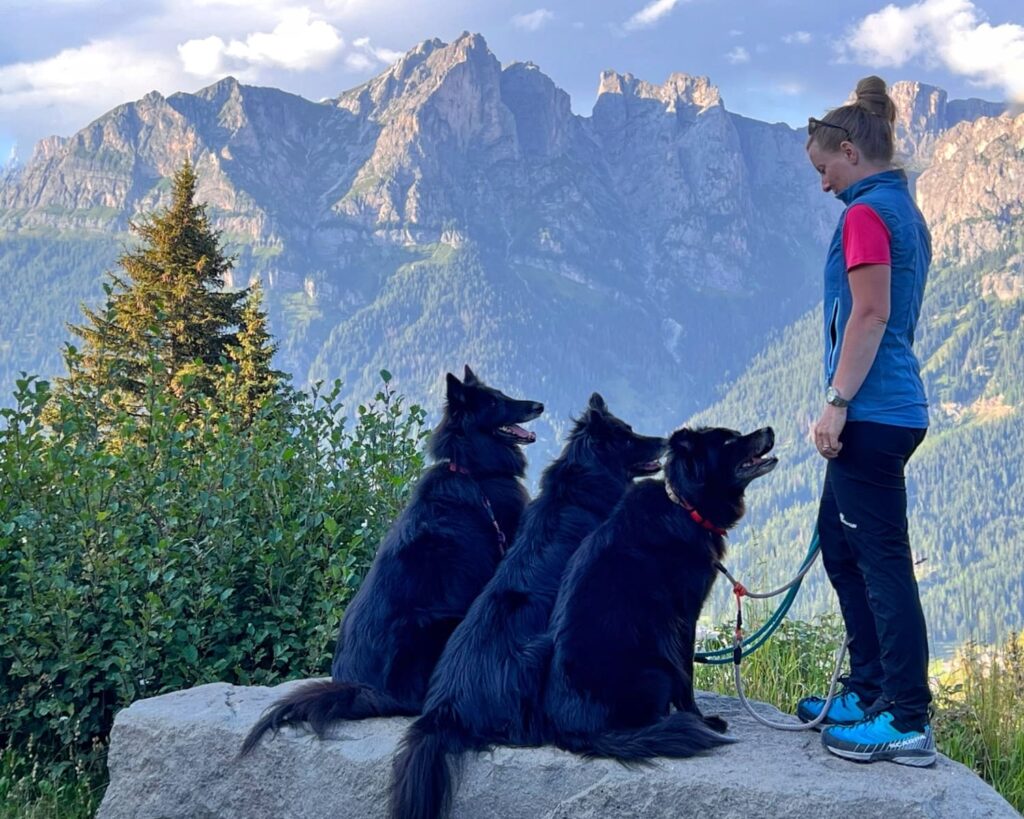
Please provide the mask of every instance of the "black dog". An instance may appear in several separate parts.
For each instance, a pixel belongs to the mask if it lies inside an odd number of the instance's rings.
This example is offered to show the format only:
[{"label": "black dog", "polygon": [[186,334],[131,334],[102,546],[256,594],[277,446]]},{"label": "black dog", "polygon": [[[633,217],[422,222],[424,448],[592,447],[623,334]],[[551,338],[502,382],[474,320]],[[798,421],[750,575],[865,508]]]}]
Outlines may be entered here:
[{"label": "black dog", "polygon": [[774,445],[774,433],[769,427],[744,436],[728,429],[677,430],[670,438],[664,481],[647,480],[631,487],[610,518],[578,549],[564,576],[550,625],[551,661],[543,700],[550,741],[565,750],[629,762],[658,756],[685,757],[730,741],[718,733],[727,729],[724,719],[702,716],[695,702],[692,679],[696,623],[716,576],[716,564],[725,555],[724,531],[736,524],[744,512],[744,490],[752,480],[771,471],[778,461],[764,457]]},{"label": "black dog", "polygon": [[540,495],[528,507],[515,544],[448,643],[432,677],[422,716],[410,727],[396,761],[391,812],[396,819],[433,819],[443,812],[450,789],[447,754],[482,749],[494,743],[537,744],[542,741],[540,696],[544,658],[532,656],[528,645],[545,633],[565,566],[584,538],[606,519],[634,476],[658,471],[665,442],[662,438],[641,436],[609,412],[601,396],[594,393],[584,414],[577,421],[560,456],[543,473]]},{"label": "black dog", "polygon": [[332,720],[419,714],[430,675],[450,635],[494,572],[508,543],[514,535],[529,497],[521,481],[527,463],[519,445],[534,441],[536,436],[517,425],[541,415],[542,403],[513,399],[479,381],[467,365],[463,382],[448,373],[446,410],[429,443],[430,454],[439,461],[421,476],[407,505],[382,542],[370,570],[344,615],[332,666],[332,681],[306,683],[267,710],[242,744],[242,756],[253,748],[264,732],[291,723],[307,722],[320,738]]}]

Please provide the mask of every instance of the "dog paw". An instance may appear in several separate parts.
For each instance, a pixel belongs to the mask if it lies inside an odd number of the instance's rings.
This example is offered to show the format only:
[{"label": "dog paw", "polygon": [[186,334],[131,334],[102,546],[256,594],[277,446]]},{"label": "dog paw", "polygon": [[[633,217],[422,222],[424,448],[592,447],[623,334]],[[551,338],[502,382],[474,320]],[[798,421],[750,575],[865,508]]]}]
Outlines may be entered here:
[{"label": "dog paw", "polygon": [[728,728],[728,722],[719,716],[703,716],[703,722],[710,728],[719,733],[725,733]]}]

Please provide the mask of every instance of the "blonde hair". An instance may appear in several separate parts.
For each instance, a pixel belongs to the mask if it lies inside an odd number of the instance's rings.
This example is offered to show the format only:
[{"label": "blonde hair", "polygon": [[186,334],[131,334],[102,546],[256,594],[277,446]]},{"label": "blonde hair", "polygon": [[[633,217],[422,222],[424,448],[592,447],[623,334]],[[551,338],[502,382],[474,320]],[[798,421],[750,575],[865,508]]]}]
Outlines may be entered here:
[{"label": "blonde hair", "polygon": [[830,110],[820,121],[827,127],[816,127],[813,118],[809,125],[810,135],[807,142],[807,148],[814,142],[824,151],[837,151],[843,141],[851,141],[868,160],[891,164],[894,154],[894,125],[896,117],[896,106],[889,94],[884,80],[872,75],[862,79],[857,83],[854,102]]}]

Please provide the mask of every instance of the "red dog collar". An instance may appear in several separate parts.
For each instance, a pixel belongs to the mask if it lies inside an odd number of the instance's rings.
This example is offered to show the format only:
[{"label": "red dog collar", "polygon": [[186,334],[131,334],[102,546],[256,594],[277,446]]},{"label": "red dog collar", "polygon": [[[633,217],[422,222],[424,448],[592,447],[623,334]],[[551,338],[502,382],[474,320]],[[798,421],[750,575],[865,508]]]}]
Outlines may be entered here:
[{"label": "red dog collar", "polygon": [[666,494],[672,502],[680,506],[689,512],[691,519],[703,528],[716,533],[723,537],[727,536],[727,530],[717,526],[705,518],[688,502],[678,497],[666,480],[665,485]]}]

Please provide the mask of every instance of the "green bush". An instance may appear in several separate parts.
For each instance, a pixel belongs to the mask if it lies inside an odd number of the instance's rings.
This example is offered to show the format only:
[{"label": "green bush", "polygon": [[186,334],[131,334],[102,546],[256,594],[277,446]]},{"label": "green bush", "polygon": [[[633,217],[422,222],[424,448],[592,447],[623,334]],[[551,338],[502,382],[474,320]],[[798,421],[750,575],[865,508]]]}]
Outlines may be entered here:
[{"label": "green bush", "polygon": [[381,535],[394,517],[422,464],[423,410],[406,406],[389,388],[390,374],[382,371],[383,384],[373,403],[359,407],[349,430],[338,399],[340,385],[272,399],[253,419],[229,396],[175,395],[152,390],[141,414],[122,413],[101,428],[86,402],[52,394],[44,381],[20,379],[14,408],[2,411],[0,434],[0,664],[0,735],[15,749],[31,744],[42,754],[103,744],[116,710],[139,698],[217,680],[243,684],[273,684],[285,678],[325,672],[341,613],[362,579]]}]

